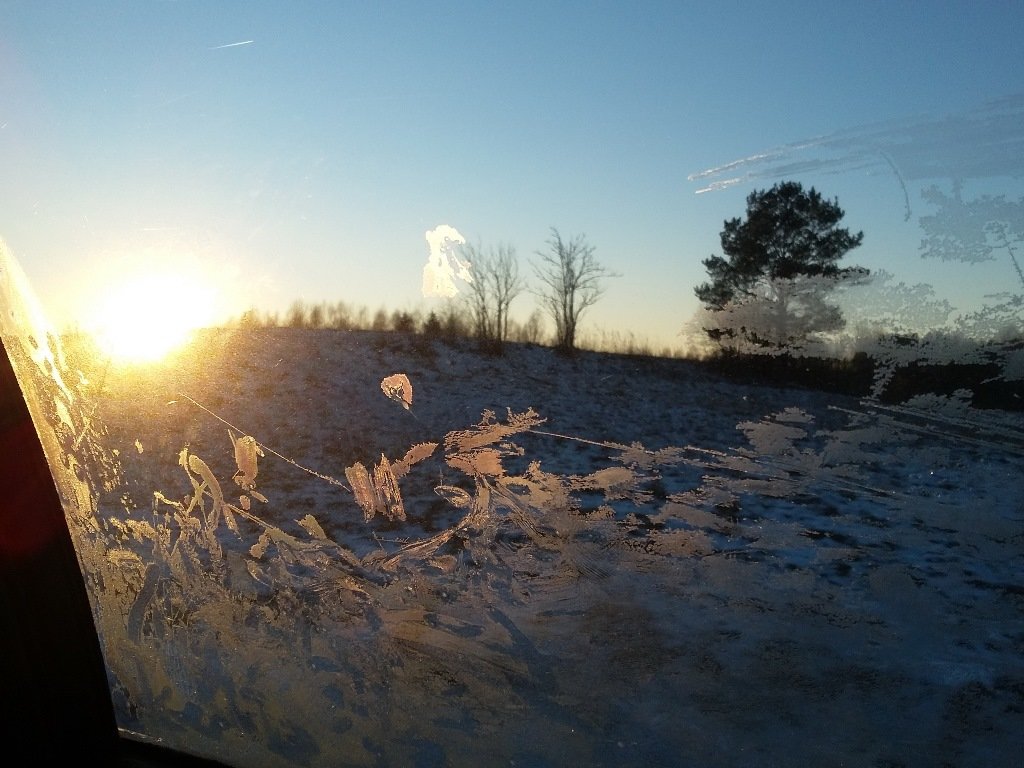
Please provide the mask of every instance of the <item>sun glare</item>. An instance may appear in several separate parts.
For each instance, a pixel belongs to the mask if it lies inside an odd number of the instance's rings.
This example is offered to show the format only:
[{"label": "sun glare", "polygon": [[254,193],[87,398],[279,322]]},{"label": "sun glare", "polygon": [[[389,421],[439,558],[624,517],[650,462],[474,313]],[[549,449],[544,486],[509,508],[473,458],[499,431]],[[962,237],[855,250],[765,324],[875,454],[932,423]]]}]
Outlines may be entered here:
[{"label": "sun glare", "polygon": [[124,362],[155,362],[187,343],[195,330],[208,324],[213,316],[214,297],[212,289],[204,283],[175,274],[152,273],[125,278],[101,295],[91,323],[93,334],[102,351],[114,359]]}]

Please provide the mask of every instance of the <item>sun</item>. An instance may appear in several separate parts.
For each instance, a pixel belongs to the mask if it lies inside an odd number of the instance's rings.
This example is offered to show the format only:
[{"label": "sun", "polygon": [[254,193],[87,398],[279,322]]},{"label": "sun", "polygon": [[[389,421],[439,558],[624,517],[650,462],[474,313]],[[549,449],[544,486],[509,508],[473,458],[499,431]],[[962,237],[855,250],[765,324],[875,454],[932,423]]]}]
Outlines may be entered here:
[{"label": "sun", "polygon": [[117,282],[98,292],[97,301],[89,325],[100,349],[112,359],[130,363],[156,362],[186,344],[196,330],[209,324],[214,314],[214,290],[207,284],[183,273],[153,272],[119,278]]}]

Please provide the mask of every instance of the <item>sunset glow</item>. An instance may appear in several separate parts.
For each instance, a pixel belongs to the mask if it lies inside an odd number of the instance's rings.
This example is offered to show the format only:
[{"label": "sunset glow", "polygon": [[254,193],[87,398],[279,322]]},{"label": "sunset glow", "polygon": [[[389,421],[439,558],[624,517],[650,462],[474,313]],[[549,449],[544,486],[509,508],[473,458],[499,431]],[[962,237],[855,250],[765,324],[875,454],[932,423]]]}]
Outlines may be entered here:
[{"label": "sunset glow", "polygon": [[208,324],[213,317],[214,295],[210,287],[180,274],[152,273],[125,278],[100,296],[90,329],[103,352],[114,359],[125,362],[151,362],[159,360],[188,341],[195,330]]}]

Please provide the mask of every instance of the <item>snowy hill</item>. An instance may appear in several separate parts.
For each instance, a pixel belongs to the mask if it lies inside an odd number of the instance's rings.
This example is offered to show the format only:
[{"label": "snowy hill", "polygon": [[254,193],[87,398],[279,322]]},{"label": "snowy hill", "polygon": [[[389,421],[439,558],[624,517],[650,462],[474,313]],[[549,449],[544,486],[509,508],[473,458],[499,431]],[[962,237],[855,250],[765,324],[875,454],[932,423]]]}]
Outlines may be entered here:
[{"label": "snowy hill", "polygon": [[1010,765],[1024,746],[1024,591],[1019,564],[1024,531],[1024,433],[1019,414],[975,410],[953,397],[924,396],[898,407],[810,390],[737,385],[692,362],[583,353],[569,360],[545,348],[513,346],[502,358],[480,357],[471,349],[391,333],[279,330],[209,332],[186,356],[155,369],[87,371],[87,387],[117,466],[98,504],[105,534],[91,536],[107,552],[105,641],[155,659],[148,671],[111,653],[122,724],[136,731],[168,733],[205,755],[231,760],[243,751],[270,765],[411,765]]}]

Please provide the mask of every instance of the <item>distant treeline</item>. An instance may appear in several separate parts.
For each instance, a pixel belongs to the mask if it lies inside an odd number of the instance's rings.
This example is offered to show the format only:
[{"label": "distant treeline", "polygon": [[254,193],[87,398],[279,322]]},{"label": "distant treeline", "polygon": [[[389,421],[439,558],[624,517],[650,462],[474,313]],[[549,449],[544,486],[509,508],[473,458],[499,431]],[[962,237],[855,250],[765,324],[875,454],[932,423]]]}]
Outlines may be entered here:
[{"label": "distant treeline", "polygon": [[[367,307],[353,305],[344,301],[313,303],[296,300],[283,313],[266,311],[251,308],[227,323],[230,327],[249,328],[294,328],[387,331],[419,335],[441,341],[478,340],[477,328],[470,308],[458,302],[448,302],[437,309],[389,310],[382,307],[372,311]],[[700,356],[700,350],[695,346],[684,348],[657,347],[630,332],[608,331],[595,331],[581,334],[578,347],[585,350],[650,357],[695,358]],[[537,309],[522,321],[509,318],[507,342],[555,347],[557,341],[546,326],[543,314]],[[484,351],[490,351],[484,343]]]},{"label": "distant treeline", "polygon": [[871,399],[886,404],[900,404],[921,396],[937,396],[957,400],[977,408],[993,408],[1012,411],[1024,411],[1024,340],[979,342],[954,334],[933,333],[921,338],[909,336],[883,336],[861,342],[862,349],[846,356],[742,353],[720,351],[705,360],[713,370],[729,378],[769,386],[809,388]]}]

